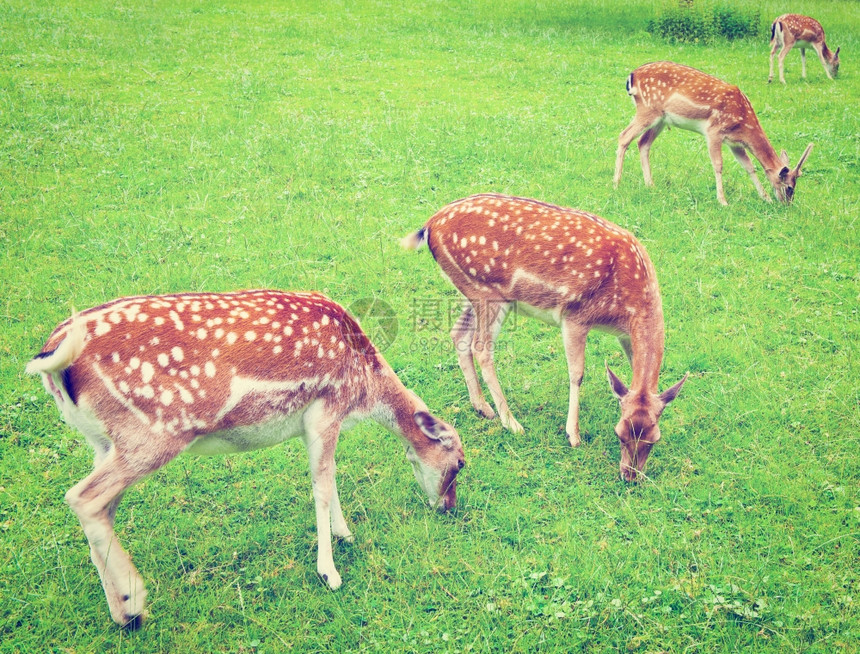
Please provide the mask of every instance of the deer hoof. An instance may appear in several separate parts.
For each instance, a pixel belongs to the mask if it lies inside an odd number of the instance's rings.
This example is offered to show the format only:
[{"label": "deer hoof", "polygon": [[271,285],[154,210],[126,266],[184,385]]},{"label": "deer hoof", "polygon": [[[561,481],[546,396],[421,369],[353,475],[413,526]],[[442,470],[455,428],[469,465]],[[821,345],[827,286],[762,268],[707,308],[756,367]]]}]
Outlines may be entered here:
[{"label": "deer hoof", "polygon": [[139,630],[143,625],[146,616],[142,613],[133,616],[129,616],[126,622],[122,625],[122,629],[130,632]]},{"label": "deer hoof", "polygon": [[508,413],[508,416],[502,420],[504,427],[510,431],[515,434],[524,434],[524,429],[522,425]]},{"label": "deer hoof", "polygon": [[485,401],[481,404],[476,404],[474,407],[477,412],[483,417],[489,419],[495,418],[495,413],[492,407]]}]

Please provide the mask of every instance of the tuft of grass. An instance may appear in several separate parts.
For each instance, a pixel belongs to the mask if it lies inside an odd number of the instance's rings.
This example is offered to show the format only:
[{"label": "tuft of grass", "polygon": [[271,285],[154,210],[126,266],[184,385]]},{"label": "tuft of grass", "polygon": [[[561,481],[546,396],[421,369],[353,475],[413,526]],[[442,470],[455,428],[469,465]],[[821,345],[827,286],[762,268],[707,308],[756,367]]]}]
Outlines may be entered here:
[{"label": "tuft of grass", "polygon": [[[860,176],[856,103],[860,82],[847,66],[836,83],[816,74],[788,88],[767,84],[767,37],[694,45],[656,40],[645,29],[665,3],[448,0],[398,6],[381,2],[103,2],[9,1],[0,6],[0,284],[0,651],[452,651],[857,651],[860,537],[858,342]],[[442,517],[427,509],[395,439],[367,423],[342,436],[338,452],[339,492],[357,541],[334,545],[344,587],[330,593],[315,574],[316,536],[306,456],[299,443],[225,459],[179,458],[128,492],[117,514],[117,532],[148,584],[152,620],[138,634],[114,628],[79,525],[62,501],[64,492],[90,471],[91,453],[23,366],[68,313],[127,294],[265,287],[321,290],[346,306],[365,297],[383,299],[399,316],[399,336],[384,353],[403,380],[462,434],[467,456],[454,513]],[[593,211],[633,231],[647,248],[660,277],[666,323],[663,387],[692,371],[681,395],[660,419],[663,440],[650,457],[647,481],[633,488],[618,480],[617,404],[606,386],[604,360],[629,381],[630,369],[613,338],[595,332],[588,342],[582,400],[583,446],[573,451],[564,438],[568,383],[559,330],[520,318],[504,327],[497,352],[498,374],[525,435],[514,437],[474,414],[446,332],[460,300],[426,253],[403,253],[396,242],[451,200],[479,191],[508,192]],[[660,58],[691,65],[736,84],[748,95],[773,145],[796,159],[808,142],[815,142],[792,206],[761,203],[745,172],[728,157],[723,172],[730,207],[718,206],[704,140],[681,130],[664,133],[651,151],[655,188],[644,187],[634,154],[617,191],[611,184],[617,136],[633,115],[623,80],[637,65]],[[839,3],[810,0],[801,9],[822,22],[832,43],[857,52],[858,18]],[[778,2],[730,4],[770,19],[785,11]]]}]

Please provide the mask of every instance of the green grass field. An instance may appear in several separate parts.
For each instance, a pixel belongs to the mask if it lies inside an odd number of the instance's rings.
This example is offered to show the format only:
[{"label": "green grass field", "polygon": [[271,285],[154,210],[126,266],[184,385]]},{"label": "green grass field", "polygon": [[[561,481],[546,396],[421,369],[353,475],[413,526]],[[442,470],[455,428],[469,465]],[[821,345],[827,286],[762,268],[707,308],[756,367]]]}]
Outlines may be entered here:
[{"label": "green grass field", "polygon": [[[800,0],[789,9],[818,17],[843,60],[839,78],[831,83],[813,53],[803,81],[796,50],[786,59],[787,86],[767,83],[769,21],[789,8],[772,0],[744,5],[761,8],[762,33],[756,40],[673,46],[645,32],[646,23],[673,2],[477,0],[285,2],[58,2],[5,0],[0,12],[0,652],[564,651],[685,652],[860,652],[860,363],[858,357],[860,170],[860,4],[848,1]],[[78,521],[62,500],[67,489],[90,471],[92,455],[82,436],[65,426],[40,381],[22,371],[56,324],[78,310],[124,295],[257,287],[323,291],[346,306],[364,297],[384,300],[398,312],[400,333],[384,354],[406,384],[461,433],[467,456],[454,513],[440,516],[428,508],[396,439],[368,422],[343,435],[338,452],[340,494],[356,543],[335,543],[335,560],[345,584],[334,593],[316,576],[316,533],[307,460],[300,442],[233,458],[180,458],[128,492],[117,516],[117,533],[148,583],[151,619],[140,632],[126,633],[113,624]],[[484,190],[521,195],[595,212],[636,233],[659,271],[666,322],[665,388],[690,370],[690,380],[660,421],[664,438],[650,458],[647,481],[632,487],[618,478],[617,406],[602,369],[606,360],[628,382],[631,372],[614,338],[594,332],[589,341],[581,407],[584,446],[571,450],[564,436],[568,383],[559,330],[520,317],[502,332],[496,366],[524,436],[514,436],[473,413],[448,335],[448,312],[460,302],[427,253],[404,252],[397,241],[450,201]],[[611,188],[617,136],[634,115],[624,79],[639,64],[660,59],[688,64],[741,86],[775,147],[795,159],[814,141],[793,206],[764,203],[726,148],[724,173],[729,208],[719,206],[703,137],[677,129],[660,136],[651,152],[656,188],[645,188],[634,145],[619,189]]]}]

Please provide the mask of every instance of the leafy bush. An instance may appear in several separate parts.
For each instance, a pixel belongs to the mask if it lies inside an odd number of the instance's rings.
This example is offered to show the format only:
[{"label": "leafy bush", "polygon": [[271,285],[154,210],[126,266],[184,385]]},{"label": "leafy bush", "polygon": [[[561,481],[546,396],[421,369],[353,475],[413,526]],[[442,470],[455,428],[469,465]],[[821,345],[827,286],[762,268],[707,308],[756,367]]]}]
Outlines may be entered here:
[{"label": "leafy bush", "polygon": [[672,42],[684,42],[693,43],[710,41],[713,34],[713,26],[703,13],[685,6],[678,6],[667,11],[656,19],[650,21],[647,29],[650,33],[658,35]]},{"label": "leafy bush", "polygon": [[718,36],[731,40],[741,38],[757,36],[760,30],[760,14],[758,10],[741,10],[726,4],[712,5],[708,3],[696,3],[692,0],[679,0],[676,6],[670,8],[657,18],[649,22],[647,29],[651,33],[673,42],[696,43],[708,43]]},{"label": "leafy bush", "polygon": [[730,40],[758,36],[761,24],[759,10],[741,10],[724,4],[713,6],[713,21],[715,32]]}]

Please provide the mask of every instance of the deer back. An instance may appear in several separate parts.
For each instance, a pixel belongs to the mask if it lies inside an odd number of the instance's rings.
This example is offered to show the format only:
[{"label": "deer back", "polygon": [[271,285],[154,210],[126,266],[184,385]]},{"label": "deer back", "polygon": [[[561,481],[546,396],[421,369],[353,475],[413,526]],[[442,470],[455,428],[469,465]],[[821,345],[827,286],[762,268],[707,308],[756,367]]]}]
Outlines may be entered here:
[{"label": "deer back", "polygon": [[760,131],[761,127],[750,102],[738,87],[691,67],[664,61],[646,64],[633,71],[628,79],[628,92],[634,99],[634,103],[665,113],[669,123],[679,127],[696,129],[677,121],[702,121],[723,131]]},{"label": "deer back", "polygon": [[[31,362],[32,371],[77,331],[82,342],[70,366],[46,376],[46,385],[59,403],[86,404],[103,423],[111,425],[113,419],[138,422],[150,432],[190,441],[198,435],[257,424],[294,413],[314,399],[324,397],[345,412],[362,403],[370,372],[382,366],[370,341],[343,308],[322,295],[260,290],[221,294],[185,294],[123,298],[82,312],[59,326],[49,338],[40,355]],[[61,375],[54,384],[53,375]]]},{"label": "deer back", "polygon": [[491,194],[482,194],[460,200],[441,209],[425,225],[425,235],[431,252],[444,273],[468,299],[506,302],[517,301],[557,315],[576,313],[585,324],[625,327],[630,318],[658,295],[654,269],[644,249],[631,233],[595,215],[528,199]]}]

